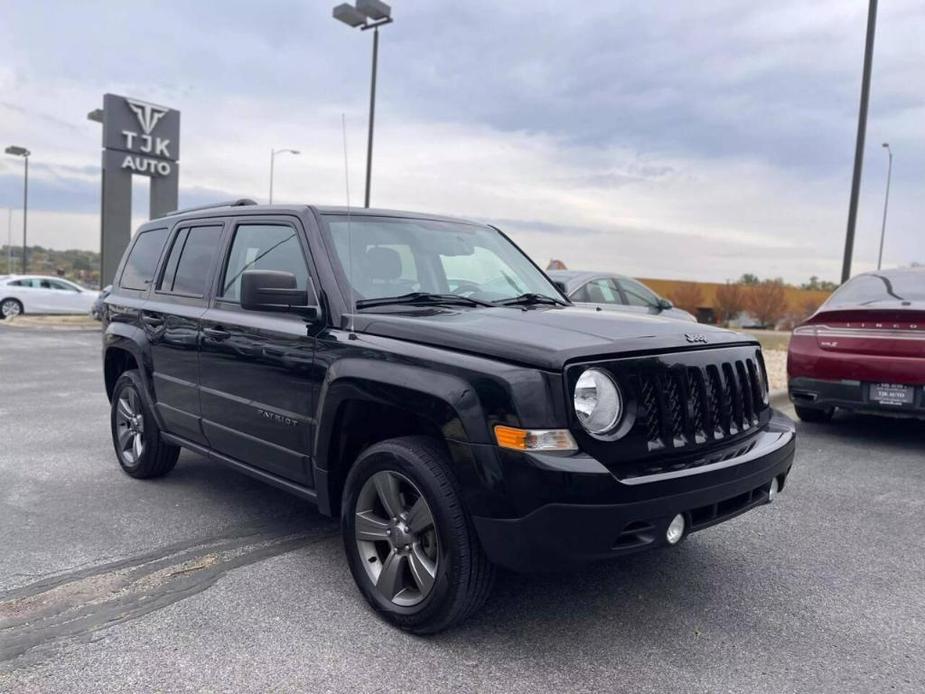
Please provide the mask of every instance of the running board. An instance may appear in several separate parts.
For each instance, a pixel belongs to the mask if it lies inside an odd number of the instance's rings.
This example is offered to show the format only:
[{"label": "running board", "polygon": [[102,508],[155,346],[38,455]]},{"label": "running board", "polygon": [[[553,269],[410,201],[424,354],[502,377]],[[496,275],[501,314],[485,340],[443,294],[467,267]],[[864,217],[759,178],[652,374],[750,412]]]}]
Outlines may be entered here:
[{"label": "running board", "polygon": [[317,504],[318,503],[316,490],[298,484],[268,472],[264,471],[184,438],[161,431],[161,438],[168,443],[185,448],[202,456],[225,465],[247,475]]}]

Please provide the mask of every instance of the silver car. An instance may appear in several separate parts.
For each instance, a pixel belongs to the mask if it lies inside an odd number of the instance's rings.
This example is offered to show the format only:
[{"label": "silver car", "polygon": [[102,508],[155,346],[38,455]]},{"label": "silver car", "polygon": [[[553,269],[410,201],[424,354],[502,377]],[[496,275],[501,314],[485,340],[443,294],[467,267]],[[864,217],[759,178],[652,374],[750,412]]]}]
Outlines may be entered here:
[{"label": "silver car", "polygon": [[692,322],[697,322],[695,317],[687,311],[674,307],[670,301],[657,295],[640,282],[626,276],[582,271],[553,270],[546,273],[575,304],[595,305],[603,309],[639,313],[643,313]]}]

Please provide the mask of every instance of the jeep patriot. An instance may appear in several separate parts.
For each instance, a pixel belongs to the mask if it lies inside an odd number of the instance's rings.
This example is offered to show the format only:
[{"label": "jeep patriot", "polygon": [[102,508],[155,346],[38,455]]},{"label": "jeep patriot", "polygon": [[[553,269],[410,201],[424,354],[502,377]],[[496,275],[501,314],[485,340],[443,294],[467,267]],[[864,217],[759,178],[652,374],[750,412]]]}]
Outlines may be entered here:
[{"label": "jeep patriot", "polygon": [[690,534],[768,503],[783,489],[794,458],[795,434],[791,421],[769,407],[767,377],[760,347],[753,339],[731,331],[645,315],[624,314],[574,306],[510,239],[491,225],[424,214],[297,205],[262,206],[245,200],[179,212],[142,225],[125,253],[106,302],[103,359],[113,441],[119,464],[130,477],[151,478],[170,472],[182,447],[312,501],[323,514],[340,517],[346,559],[361,594],[386,621],[414,633],[433,633],[456,624],[484,604],[498,566],[519,571],[558,570],[679,543]]}]

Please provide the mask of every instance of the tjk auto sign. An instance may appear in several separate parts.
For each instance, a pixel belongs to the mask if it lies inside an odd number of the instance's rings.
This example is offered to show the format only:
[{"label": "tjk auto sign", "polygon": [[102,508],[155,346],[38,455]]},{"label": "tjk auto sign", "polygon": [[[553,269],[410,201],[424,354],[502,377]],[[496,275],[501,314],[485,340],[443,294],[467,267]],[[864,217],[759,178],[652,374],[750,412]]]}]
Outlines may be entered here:
[{"label": "tjk auto sign", "polygon": [[178,200],[180,112],[142,99],[106,93],[103,98],[103,130],[101,240],[103,285],[112,282],[120,259],[131,238],[132,210],[132,180],[135,174],[150,178],[148,215],[152,218],[161,217],[176,209]]},{"label": "tjk auto sign", "polygon": [[179,112],[175,110],[136,99],[109,94],[104,97],[103,147],[126,153],[121,159],[121,167],[134,173],[151,176],[168,176],[172,173],[173,165],[179,158]]}]

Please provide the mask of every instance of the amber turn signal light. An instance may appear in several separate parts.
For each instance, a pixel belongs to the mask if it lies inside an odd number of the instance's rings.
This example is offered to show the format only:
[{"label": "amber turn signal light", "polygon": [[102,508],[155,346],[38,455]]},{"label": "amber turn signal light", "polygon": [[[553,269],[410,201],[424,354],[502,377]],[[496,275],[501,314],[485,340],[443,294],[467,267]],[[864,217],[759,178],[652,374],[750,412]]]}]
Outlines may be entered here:
[{"label": "amber turn signal light", "polygon": [[578,447],[569,430],[530,430],[498,425],[494,429],[496,441],[500,447],[522,451],[576,451]]}]

